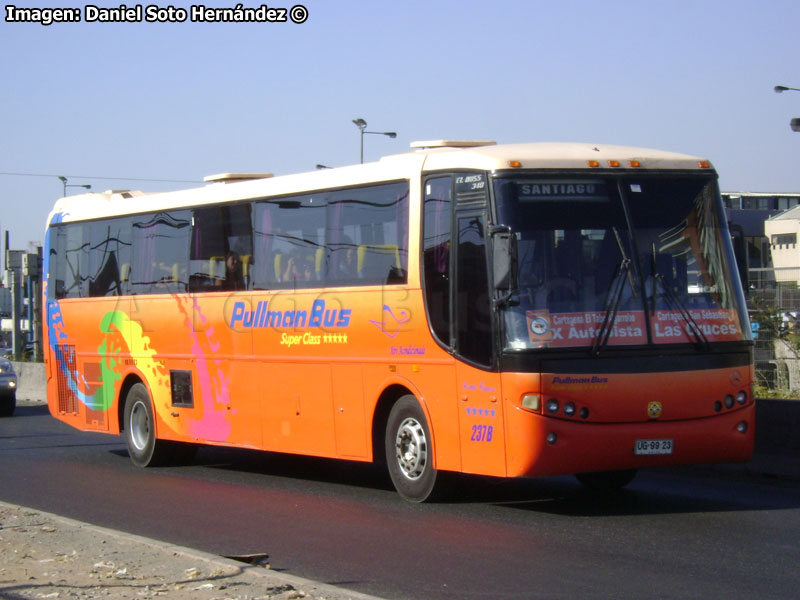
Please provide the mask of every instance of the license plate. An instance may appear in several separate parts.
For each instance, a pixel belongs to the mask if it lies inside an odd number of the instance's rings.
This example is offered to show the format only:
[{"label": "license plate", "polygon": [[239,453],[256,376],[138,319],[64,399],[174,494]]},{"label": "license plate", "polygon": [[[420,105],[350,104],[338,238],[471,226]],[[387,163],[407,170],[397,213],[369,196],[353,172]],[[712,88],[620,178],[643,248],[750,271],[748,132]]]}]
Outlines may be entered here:
[{"label": "license plate", "polygon": [[674,443],[672,439],[652,439],[650,440],[636,440],[634,450],[634,455],[657,455],[672,454],[674,446]]}]

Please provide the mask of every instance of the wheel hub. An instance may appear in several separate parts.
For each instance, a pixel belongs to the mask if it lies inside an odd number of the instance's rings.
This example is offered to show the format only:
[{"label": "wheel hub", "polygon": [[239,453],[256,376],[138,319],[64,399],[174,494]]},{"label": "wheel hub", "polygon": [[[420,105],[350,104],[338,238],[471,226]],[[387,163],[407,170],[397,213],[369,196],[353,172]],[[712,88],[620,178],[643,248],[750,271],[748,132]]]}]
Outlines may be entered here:
[{"label": "wheel hub", "polygon": [[397,461],[403,474],[408,478],[412,480],[418,479],[424,472],[427,464],[428,452],[425,432],[418,420],[411,418],[406,418],[398,428],[395,445]]},{"label": "wheel hub", "polygon": [[150,428],[149,420],[146,408],[141,402],[136,402],[131,412],[130,418],[131,440],[136,449],[140,451],[146,447],[148,441]]}]

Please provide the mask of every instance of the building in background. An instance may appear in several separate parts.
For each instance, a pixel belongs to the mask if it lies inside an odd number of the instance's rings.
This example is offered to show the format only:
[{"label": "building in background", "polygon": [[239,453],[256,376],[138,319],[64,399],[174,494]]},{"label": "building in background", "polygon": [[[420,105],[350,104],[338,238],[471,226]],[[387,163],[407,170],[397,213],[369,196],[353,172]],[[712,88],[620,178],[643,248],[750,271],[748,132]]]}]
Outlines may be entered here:
[{"label": "building in background", "polygon": [[[760,288],[774,284],[777,280],[772,270],[778,266],[774,262],[772,242],[766,230],[766,222],[800,205],[800,193],[722,192],[723,201],[727,211],[728,219],[732,235],[742,241],[742,248],[746,248],[749,288]],[[795,261],[795,267],[800,267],[800,261]]]},{"label": "building in background", "polygon": [[769,241],[776,282],[794,286],[800,284],[800,251],[797,244],[800,233],[800,205],[772,216],[764,223],[765,234]]}]

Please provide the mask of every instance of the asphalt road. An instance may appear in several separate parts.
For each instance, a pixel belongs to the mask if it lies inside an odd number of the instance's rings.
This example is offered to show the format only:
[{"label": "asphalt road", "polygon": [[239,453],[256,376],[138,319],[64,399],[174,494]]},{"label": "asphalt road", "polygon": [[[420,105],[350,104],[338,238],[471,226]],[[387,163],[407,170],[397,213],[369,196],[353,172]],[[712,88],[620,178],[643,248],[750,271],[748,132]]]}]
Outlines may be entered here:
[{"label": "asphalt road", "polygon": [[628,490],[604,499],[584,491],[571,477],[507,482],[474,478],[457,482],[453,502],[414,506],[397,497],[380,472],[363,465],[225,449],[202,449],[194,466],[143,470],[132,466],[120,438],[74,431],[51,418],[43,406],[20,406],[15,417],[0,420],[0,499],[77,519],[222,555],[269,552],[271,568],[387,598],[764,598],[794,598],[800,585],[800,483],[788,481],[736,477],[702,470],[680,469],[642,472]]}]

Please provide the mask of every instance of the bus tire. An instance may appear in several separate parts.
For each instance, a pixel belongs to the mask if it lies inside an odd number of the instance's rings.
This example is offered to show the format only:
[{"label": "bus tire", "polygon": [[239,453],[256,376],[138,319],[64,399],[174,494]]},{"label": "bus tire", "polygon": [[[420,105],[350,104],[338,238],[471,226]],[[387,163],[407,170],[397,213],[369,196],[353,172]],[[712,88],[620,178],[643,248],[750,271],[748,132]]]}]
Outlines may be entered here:
[{"label": "bus tire", "polygon": [[168,443],[156,438],[154,413],[149,395],[143,383],[136,383],[129,390],[125,400],[124,421],[124,431],[126,443],[131,460],[137,467],[151,467],[165,464]]},{"label": "bus tire", "polygon": [[429,427],[423,411],[413,395],[404,395],[394,404],[388,417],[385,441],[385,449],[387,468],[393,484],[399,494],[408,501],[421,502],[433,499],[433,494],[437,481],[438,473],[433,464],[433,451]]},{"label": "bus tire", "polygon": [[578,481],[587,488],[595,492],[606,493],[615,492],[623,488],[633,481],[637,473],[636,469],[622,470],[598,472],[592,472],[576,474]]}]

